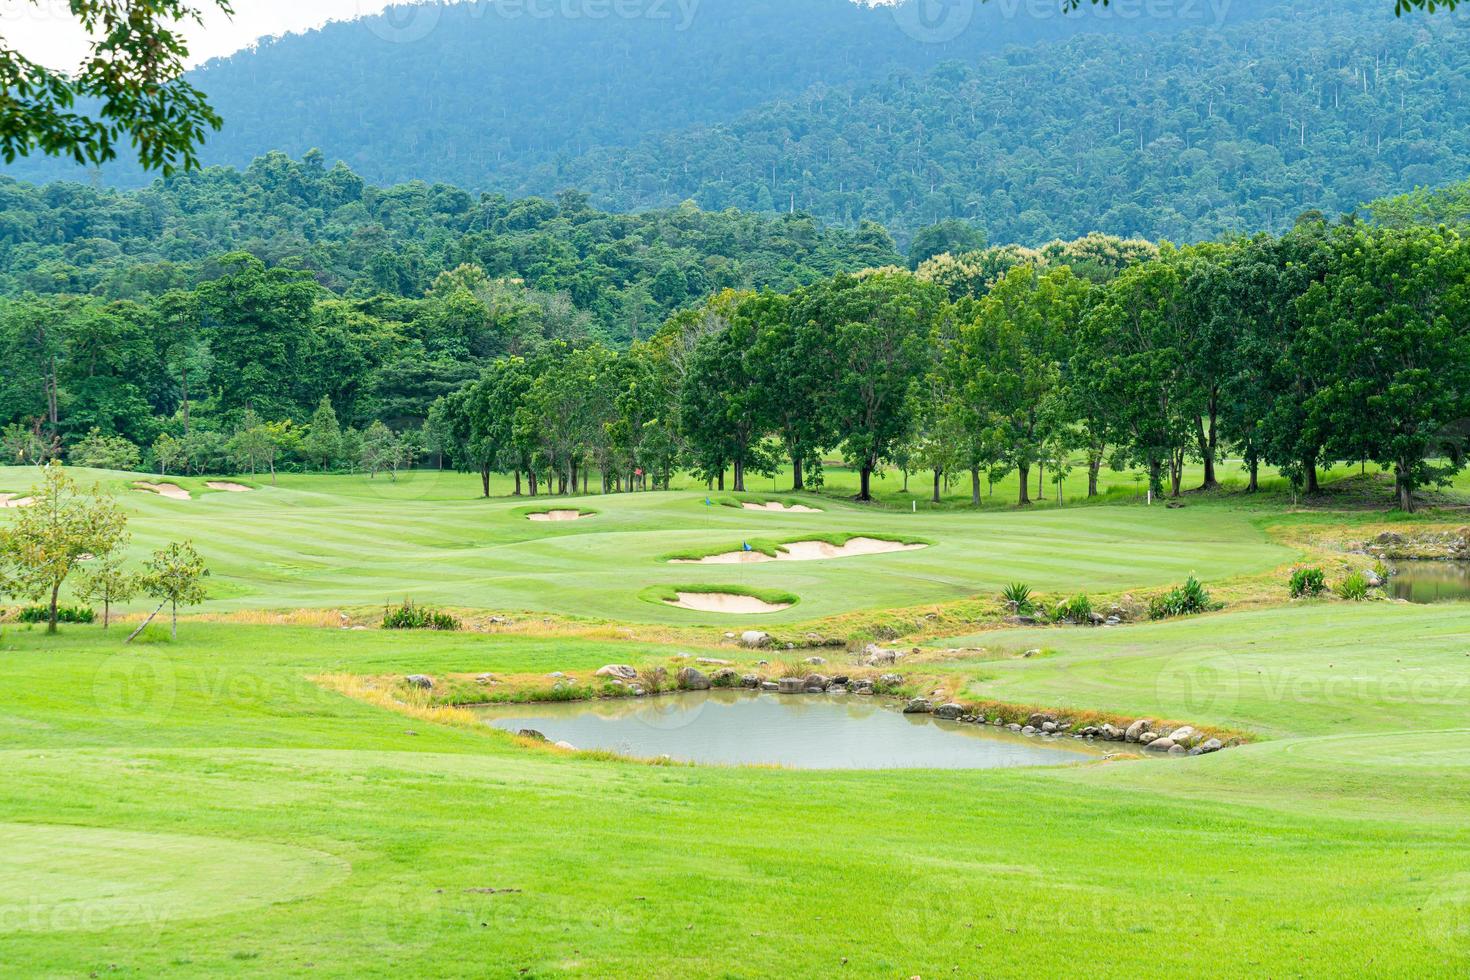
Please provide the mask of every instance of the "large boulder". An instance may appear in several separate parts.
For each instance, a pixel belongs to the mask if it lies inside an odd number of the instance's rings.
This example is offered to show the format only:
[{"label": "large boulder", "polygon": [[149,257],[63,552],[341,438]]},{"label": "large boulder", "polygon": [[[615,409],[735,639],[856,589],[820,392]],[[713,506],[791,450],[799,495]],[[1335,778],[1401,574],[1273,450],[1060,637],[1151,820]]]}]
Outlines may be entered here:
[{"label": "large boulder", "polygon": [[1170,738],[1166,737],[1161,737],[1146,744],[1145,748],[1150,751],[1157,752],[1167,752],[1175,747],[1176,743]]},{"label": "large boulder", "polygon": [[902,675],[892,673],[880,675],[878,683],[887,686],[897,686],[903,684],[903,679]]},{"label": "large boulder", "polygon": [[711,682],[707,675],[693,667],[682,667],[677,674],[678,685],[682,690],[699,691],[710,690]]},{"label": "large boulder", "polygon": [[1185,746],[1186,748],[1190,747],[1193,743],[1201,738],[1193,727],[1189,726],[1183,726],[1171,732],[1168,737],[1177,744]]},{"label": "large boulder", "polygon": [[811,674],[806,679],[806,686],[809,691],[815,689],[818,691],[825,691],[831,683],[827,676],[819,674]]},{"label": "large boulder", "polygon": [[741,677],[740,682],[742,687],[749,689],[760,689],[763,680],[759,675],[751,674],[746,674]]},{"label": "large boulder", "polygon": [[805,692],[806,682],[804,678],[787,677],[778,679],[778,692],[784,694],[800,694]]},{"label": "large boulder", "polygon": [[1045,722],[1055,722],[1056,718],[1053,714],[1037,712],[1032,714],[1028,717],[1027,724],[1035,728],[1040,729]]},{"label": "large boulder", "polygon": [[927,714],[933,712],[933,705],[927,698],[914,698],[907,703],[903,709],[903,714]]},{"label": "large boulder", "polygon": [[727,667],[717,670],[712,674],[710,679],[713,686],[724,688],[733,687],[740,683],[740,676],[738,672],[732,668]]},{"label": "large boulder", "polygon": [[1207,754],[1217,752],[1224,748],[1223,743],[1217,738],[1210,738],[1197,746],[1196,749],[1202,754]]},{"label": "large boulder", "polygon": [[773,641],[771,635],[763,631],[751,630],[740,634],[740,645],[747,648],[755,649],[764,648],[772,645]]},{"label": "large boulder", "polygon": [[933,714],[938,718],[950,720],[957,720],[964,714],[964,710],[963,706],[957,703],[950,702],[939,706],[933,710]]},{"label": "large boulder", "polygon": [[1105,723],[1101,728],[1101,737],[1109,741],[1124,741],[1126,732],[1110,723]]},{"label": "large boulder", "polygon": [[637,676],[637,670],[631,666],[622,664],[605,665],[595,672],[595,676],[626,681],[636,680]]},{"label": "large boulder", "polygon": [[434,683],[432,679],[426,675],[418,674],[414,674],[405,676],[405,682],[411,687],[422,690],[430,690],[434,688]]},{"label": "large boulder", "polygon": [[1143,734],[1151,730],[1153,723],[1150,719],[1139,719],[1130,724],[1125,732],[1125,740],[1130,743],[1138,743]]}]

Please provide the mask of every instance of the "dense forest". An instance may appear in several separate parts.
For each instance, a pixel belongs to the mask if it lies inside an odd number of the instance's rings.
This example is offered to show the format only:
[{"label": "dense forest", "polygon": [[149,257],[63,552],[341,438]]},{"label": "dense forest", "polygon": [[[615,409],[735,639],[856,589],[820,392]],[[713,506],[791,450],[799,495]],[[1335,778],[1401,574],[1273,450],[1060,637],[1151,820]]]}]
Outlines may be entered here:
[{"label": "dense forest", "polygon": [[[903,244],[920,228],[951,217],[970,221],[995,241],[1038,242],[1092,231],[1189,241],[1261,229],[1283,230],[1306,208],[1342,213],[1371,198],[1460,178],[1470,163],[1465,91],[1470,58],[1460,17],[1394,16],[1390,4],[1289,0],[1161,5],[1154,16],[1127,16],[1087,5],[1073,15],[1031,16],[1024,5],[956,5],[972,18],[965,31],[928,37],[887,10],[839,0],[706,0],[694,6],[650,0],[637,17],[514,17],[503,3],[424,8],[395,20],[370,19],[272,41],[193,73],[227,122],[204,150],[204,160],[242,166],[271,149],[298,156],[315,147],[376,183],[420,178],[519,197],[582,189],[595,207],[618,211],[672,207],[689,198],[707,210],[801,211],[851,227],[864,218],[885,224]],[[7,172],[32,179],[88,176],[61,161],[21,160]],[[108,168],[105,181],[142,183],[142,173]]]},{"label": "dense forest", "polygon": [[[233,57],[214,61],[189,74],[226,121],[201,154],[205,162],[243,167],[267,151],[280,149],[296,157],[316,146],[378,184],[425,178],[479,190],[524,193],[523,180],[538,165],[568,160],[596,147],[633,144],[645,136],[728,119],[768,102],[799,97],[812,86],[841,86],[900,72],[923,73],[948,58],[973,60],[1011,44],[1064,38],[1082,32],[1126,34],[1213,24],[1217,10],[1204,2],[1163,5],[1168,15],[1151,23],[1088,8],[1071,15],[959,3],[954,17],[928,30],[907,13],[845,0],[632,0],[550,3],[540,0],[484,0],[471,3],[427,4],[259,43]],[[79,175],[67,162],[34,158],[9,170],[15,176],[37,182]],[[119,165],[106,168],[108,181],[136,187],[149,179],[139,168]],[[1230,23],[1277,0],[1238,0],[1227,9]],[[549,195],[569,185],[555,181],[533,191]]]},{"label": "dense forest", "polygon": [[789,291],[725,289],[674,312],[654,333],[620,350],[604,342],[586,313],[466,264],[438,275],[424,298],[337,299],[307,273],[238,252],[212,259],[213,274],[193,287],[131,301],[27,294],[0,307],[0,444],[9,460],[200,472],[349,468],[388,473],[430,459],[488,475],[506,471],[529,493],[586,491],[595,472],[603,490],[666,485],[674,470],[689,470],[719,485],[790,464],[798,488],[820,482],[822,461],[837,451],[861,474],[862,498],[883,467],[933,470],[937,497],[942,477],[967,473],[978,504],[982,482],[1019,472],[1022,504],[1077,466],[1086,465],[1094,493],[1103,465],[1143,467],[1155,493],[1180,494],[1186,460],[1202,460],[1208,487],[1222,452],[1242,455],[1254,488],[1261,465],[1272,464],[1309,493],[1323,464],[1372,460],[1395,473],[1399,506],[1412,510],[1416,492],[1452,478],[1467,460],[1462,421],[1470,411],[1470,243],[1446,227],[1383,228],[1304,214],[1289,234],[1179,247],[1095,234],[1038,248],[994,246],[820,279]]},{"label": "dense forest", "polygon": [[659,324],[671,311],[721,288],[788,288],[841,271],[898,261],[892,241],[881,227],[825,228],[806,216],[707,213],[689,206],[622,216],[595,211],[574,191],[550,200],[473,196],[452,186],[415,183],[376,188],[341,164],[329,168],[315,151],[298,162],[273,152],[242,171],[218,167],[158,181],[148,189],[123,193],[66,183],[37,187],[0,177],[0,295],[86,294],[113,301],[191,288],[221,273],[215,256],[245,250],[268,264],[302,270],[326,290],[346,297],[422,297],[439,274],[469,262],[495,280],[509,280],[540,295],[561,297],[590,319],[589,329],[618,344]]},{"label": "dense forest", "polygon": [[950,61],[921,79],[899,75],[845,88],[821,89],[745,113],[728,122],[650,137],[634,148],[601,148],[539,173],[521,186],[578,186],[603,205],[623,210],[690,198],[709,208],[800,209],[837,221],[876,220],[900,236],[949,217],[971,221],[996,241],[1036,242],[1094,231],[1185,241],[1288,226],[1302,209],[1341,213],[1382,195],[1459,179],[1470,167],[1470,49],[1462,19],[1398,19],[1374,4],[1340,7],[1312,3],[1285,8],[1282,18],[1163,38],[1087,37],[1007,52],[972,65]]}]

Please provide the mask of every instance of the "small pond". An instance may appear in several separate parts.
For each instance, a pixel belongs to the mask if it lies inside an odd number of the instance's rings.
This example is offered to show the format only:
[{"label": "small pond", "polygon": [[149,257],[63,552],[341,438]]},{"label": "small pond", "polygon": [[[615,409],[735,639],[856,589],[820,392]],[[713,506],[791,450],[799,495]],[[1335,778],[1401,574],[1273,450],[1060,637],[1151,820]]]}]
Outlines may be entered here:
[{"label": "small pond", "polygon": [[628,756],[720,764],[762,764],[806,769],[991,768],[1064,764],[1099,759],[1106,749],[1077,740],[1021,736],[996,728],[903,714],[895,701],[855,695],[785,695],[739,691],[715,691],[646,698],[486,707],[475,709],[488,723],[509,731],[532,729],[581,749],[611,750]]},{"label": "small pond", "polygon": [[1470,600],[1470,562],[1442,561],[1400,561],[1393,564],[1387,588],[1390,596],[1416,603],[1432,603]]}]

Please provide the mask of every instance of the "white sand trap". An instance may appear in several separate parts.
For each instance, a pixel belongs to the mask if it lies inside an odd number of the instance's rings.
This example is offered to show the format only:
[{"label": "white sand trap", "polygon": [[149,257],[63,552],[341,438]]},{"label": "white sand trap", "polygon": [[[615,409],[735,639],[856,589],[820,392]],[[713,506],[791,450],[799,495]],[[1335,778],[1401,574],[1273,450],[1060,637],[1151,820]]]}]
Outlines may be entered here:
[{"label": "white sand trap", "polygon": [[770,511],[790,513],[821,513],[819,509],[800,504],[788,505],[773,501],[764,504],[747,502],[742,505],[744,509],[759,511]]},{"label": "white sand trap", "polygon": [[862,537],[855,537],[839,546],[820,541],[795,542],[781,546],[774,557],[755,551],[744,551],[724,553],[697,559],[674,559],[672,563],[705,564],[731,564],[762,563],[776,561],[812,561],[917,550],[925,548],[924,544],[904,544],[900,542]]},{"label": "white sand trap", "polygon": [[593,515],[583,513],[577,510],[554,510],[545,512],[529,514],[528,518],[533,521],[542,522],[554,522],[579,520]]},{"label": "white sand trap", "polygon": [[168,483],[155,483],[143,481],[133,483],[133,488],[140,492],[149,492],[173,500],[188,500],[192,498],[189,491],[174,484]]},{"label": "white sand trap", "polygon": [[207,481],[206,486],[211,489],[234,493],[250,492],[252,488],[237,483],[222,481]]},{"label": "white sand trap", "polygon": [[33,498],[29,497],[20,497],[12,493],[0,493],[0,508],[15,508],[26,507],[33,503]]},{"label": "white sand trap", "polygon": [[696,611],[743,615],[770,613],[781,611],[790,607],[790,603],[769,603],[752,596],[724,593],[701,593],[677,592],[677,601],[666,601],[668,605]]}]

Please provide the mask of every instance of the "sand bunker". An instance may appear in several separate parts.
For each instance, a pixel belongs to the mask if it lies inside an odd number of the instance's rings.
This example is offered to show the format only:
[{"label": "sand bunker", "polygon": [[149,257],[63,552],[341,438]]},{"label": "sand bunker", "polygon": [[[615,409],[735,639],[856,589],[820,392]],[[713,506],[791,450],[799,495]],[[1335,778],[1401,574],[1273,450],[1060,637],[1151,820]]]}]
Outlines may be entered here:
[{"label": "sand bunker", "polygon": [[528,518],[533,521],[544,522],[556,522],[577,520],[592,516],[576,510],[553,510],[545,512],[529,514]]},{"label": "sand bunker", "polygon": [[696,559],[674,559],[672,563],[703,564],[732,564],[761,563],[777,561],[812,561],[917,550],[927,547],[922,544],[905,544],[900,542],[856,536],[839,546],[820,541],[795,542],[781,546],[774,557],[758,551],[741,551],[718,554]]},{"label": "sand bunker", "polygon": [[234,493],[250,492],[252,488],[237,483],[222,481],[207,481],[206,486],[211,489]]},{"label": "sand bunker", "polygon": [[133,488],[140,492],[149,492],[173,500],[191,500],[191,494],[186,490],[174,484],[168,483],[157,483],[138,481],[133,484]]},{"label": "sand bunker", "polygon": [[763,504],[748,502],[742,504],[743,508],[748,510],[781,512],[790,513],[821,513],[819,509],[799,504],[787,505],[774,501]]},{"label": "sand bunker", "polygon": [[696,611],[744,615],[779,612],[790,607],[791,603],[770,603],[752,596],[726,593],[695,593],[678,591],[676,600],[665,600],[668,605]]},{"label": "sand bunker", "polygon": [[28,506],[34,501],[31,497],[19,497],[15,494],[11,493],[0,493],[0,508],[18,508]]}]

